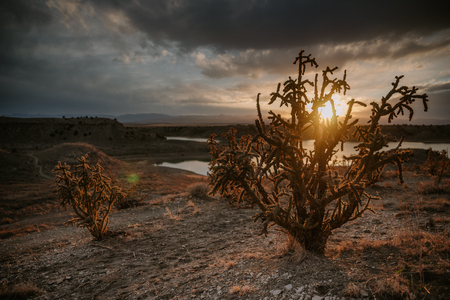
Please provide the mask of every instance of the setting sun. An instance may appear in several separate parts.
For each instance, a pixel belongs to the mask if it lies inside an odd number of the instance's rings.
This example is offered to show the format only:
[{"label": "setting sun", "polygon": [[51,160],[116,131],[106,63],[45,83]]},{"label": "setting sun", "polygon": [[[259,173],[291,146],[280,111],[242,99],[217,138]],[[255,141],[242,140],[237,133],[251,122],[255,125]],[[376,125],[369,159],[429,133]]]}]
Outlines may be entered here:
[{"label": "setting sun", "polygon": [[[331,104],[328,101],[325,106],[319,109],[320,114],[321,114],[324,119],[330,119],[333,115]],[[331,98],[333,98],[335,104],[336,114],[338,116],[340,115],[342,111],[342,107],[340,103],[340,99],[339,95],[335,95]]]}]

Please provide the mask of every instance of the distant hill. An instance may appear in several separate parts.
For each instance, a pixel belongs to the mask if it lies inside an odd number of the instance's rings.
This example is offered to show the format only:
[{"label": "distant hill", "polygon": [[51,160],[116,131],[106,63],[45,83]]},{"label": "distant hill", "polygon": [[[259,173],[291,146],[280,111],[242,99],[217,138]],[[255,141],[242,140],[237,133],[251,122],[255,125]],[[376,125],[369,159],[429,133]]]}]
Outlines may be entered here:
[{"label": "distant hill", "polygon": [[[95,117],[100,118],[115,119],[121,123],[130,124],[179,124],[188,125],[211,124],[247,124],[254,123],[255,116],[251,115],[222,115],[224,114],[216,115],[181,115],[173,116],[165,114],[149,113],[142,114],[127,114],[115,116],[113,115],[102,115],[90,116],[70,114],[64,115],[65,119],[74,118],[88,118]],[[36,114],[32,115],[28,114],[13,114],[6,117],[23,118],[62,118],[63,115],[58,115]]]}]

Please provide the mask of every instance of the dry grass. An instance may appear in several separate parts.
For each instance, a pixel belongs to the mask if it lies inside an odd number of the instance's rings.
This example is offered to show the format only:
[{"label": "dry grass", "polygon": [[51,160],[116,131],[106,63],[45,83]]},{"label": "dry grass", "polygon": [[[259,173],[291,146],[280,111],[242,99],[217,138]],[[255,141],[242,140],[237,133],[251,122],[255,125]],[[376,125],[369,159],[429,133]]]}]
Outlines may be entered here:
[{"label": "dry grass", "polygon": [[344,295],[352,298],[356,298],[360,297],[361,293],[361,289],[359,285],[354,284],[353,282],[349,282],[348,284],[343,291],[343,293]]},{"label": "dry grass", "polygon": [[19,236],[34,232],[39,232],[43,230],[46,230],[53,227],[46,224],[36,224],[38,225],[33,225],[25,226],[18,228],[7,229],[3,228],[0,229],[0,239],[4,239],[15,236]]},{"label": "dry grass", "polygon": [[384,187],[387,188],[393,188],[394,186],[392,182],[388,181],[386,182],[384,182]]},{"label": "dry grass", "polygon": [[189,195],[190,196],[194,198],[206,199],[210,198],[209,197],[210,188],[208,184],[204,182],[199,182],[201,183],[196,183],[191,185],[187,187],[187,191]]},{"label": "dry grass", "polygon": [[432,212],[440,212],[446,209],[450,208],[450,201],[444,198],[438,198],[430,200],[425,201],[421,198],[416,202],[412,205],[412,209],[415,210],[425,211]]},{"label": "dry grass", "polygon": [[417,187],[417,192],[422,195],[433,194],[450,194],[450,180],[448,179],[440,183],[433,181],[420,182],[418,188]]},{"label": "dry grass", "polygon": [[229,294],[242,295],[240,296],[253,292],[254,289],[251,287],[247,285],[241,286],[233,285],[229,290]]},{"label": "dry grass", "polygon": [[0,299],[4,300],[8,300],[12,299],[23,300],[33,298],[42,294],[43,291],[30,282],[26,283],[19,283],[8,288],[8,282],[9,281],[5,280],[2,285],[0,289]]},{"label": "dry grass", "polygon": [[188,207],[193,208],[193,215],[195,215],[199,213],[200,213],[201,210],[196,206],[192,200],[189,200],[186,205]]},{"label": "dry grass", "polygon": [[375,295],[376,299],[383,300],[397,300],[414,299],[414,296],[409,293],[409,288],[406,282],[398,276],[394,277],[396,278],[390,279],[380,279],[375,281],[371,286],[371,292]]},{"label": "dry grass", "polygon": [[167,207],[165,208],[167,212],[165,215],[165,216],[169,217],[170,220],[176,220],[176,221],[180,220],[180,216],[179,218],[178,214],[173,215],[169,208]]},{"label": "dry grass", "polygon": [[306,252],[297,240],[292,236],[287,233],[281,232],[279,234],[279,238],[276,239],[276,255],[280,256],[291,255],[295,263],[300,263],[306,256]]}]

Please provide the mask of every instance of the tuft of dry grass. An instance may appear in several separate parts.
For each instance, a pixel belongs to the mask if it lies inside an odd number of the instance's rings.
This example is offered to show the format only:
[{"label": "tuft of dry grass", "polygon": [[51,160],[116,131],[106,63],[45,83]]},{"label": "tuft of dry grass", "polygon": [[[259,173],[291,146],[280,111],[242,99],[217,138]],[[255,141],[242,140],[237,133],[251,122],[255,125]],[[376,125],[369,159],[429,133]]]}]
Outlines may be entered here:
[{"label": "tuft of dry grass", "polygon": [[176,221],[180,220],[180,218],[177,214],[175,215],[174,216],[168,207],[165,208],[167,212],[165,215],[168,216],[170,220],[176,220]]},{"label": "tuft of dry grass", "polygon": [[414,296],[409,293],[409,288],[407,284],[402,280],[397,275],[396,278],[390,279],[380,279],[375,281],[371,289],[376,299],[385,300],[395,300],[414,299]]},{"label": "tuft of dry grass", "polygon": [[300,244],[294,237],[289,234],[284,232],[280,232],[277,239],[276,248],[276,255],[279,256],[291,255],[293,260],[297,263],[300,263],[306,256],[306,252]]},{"label": "tuft of dry grass", "polygon": [[344,288],[343,293],[344,295],[352,298],[356,298],[360,297],[361,293],[361,289],[359,285],[354,284],[353,282],[349,282],[347,286]]},{"label": "tuft of dry grass", "polygon": [[200,209],[196,206],[192,200],[189,200],[186,205],[188,207],[194,208],[193,209],[193,214],[195,215],[199,213],[200,213]]},{"label": "tuft of dry grass", "polygon": [[200,182],[191,185],[187,187],[187,191],[189,195],[190,196],[194,198],[204,199],[208,199],[209,197],[210,188],[208,184],[204,182]]},{"label": "tuft of dry grass", "polygon": [[248,294],[252,292],[253,292],[254,289],[251,287],[247,285],[241,286],[233,285],[229,290],[229,294],[233,294],[242,295]]},{"label": "tuft of dry grass", "polygon": [[392,182],[388,181],[384,183],[384,187],[387,188],[393,188],[394,186]]}]

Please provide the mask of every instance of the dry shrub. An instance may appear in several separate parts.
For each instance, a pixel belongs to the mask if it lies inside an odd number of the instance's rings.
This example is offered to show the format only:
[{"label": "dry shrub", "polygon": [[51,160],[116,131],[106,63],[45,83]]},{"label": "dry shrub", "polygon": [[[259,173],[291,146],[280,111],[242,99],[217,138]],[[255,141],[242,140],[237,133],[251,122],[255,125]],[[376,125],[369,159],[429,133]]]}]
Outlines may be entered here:
[{"label": "dry shrub", "polygon": [[55,180],[58,190],[59,197],[61,205],[66,208],[71,206],[76,216],[66,223],[79,227],[84,227],[98,240],[102,239],[107,233],[107,227],[109,223],[109,215],[116,201],[121,201],[126,195],[116,183],[113,177],[108,177],[103,174],[103,167],[98,163],[94,166],[89,166],[86,155],[78,159],[79,164],[74,166],[74,171],[70,172],[70,166],[66,164],[62,165],[60,161],[52,171],[53,173],[57,173]]},{"label": "dry shrub", "polygon": [[210,188],[208,184],[203,182],[199,183],[196,183],[191,185],[187,187],[187,191],[190,196],[194,198],[204,199],[208,199],[209,197]]},{"label": "dry shrub", "polygon": [[11,287],[8,287],[8,283],[6,279],[1,286],[0,291],[0,299],[7,300],[22,300],[33,298],[42,294],[43,294],[43,291],[30,282],[26,283],[20,283]]},{"label": "dry shrub", "polygon": [[361,293],[361,289],[359,285],[354,284],[353,282],[349,282],[345,289],[343,291],[344,295],[349,297],[356,298],[360,297]]},{"label": "dry shrub", "polygon": [[118,210],[125,209],[142,206],[147,204],[143,201],[150,195],[148,193],[143,195],[140,184],[135,184],[130,188],[125,190],[126,197],[119,199],[115,202],[115,206]]},{"label": "dry shrub", "polygon": [[[389,123],[398,116],[407,112],[411,121],[414,111],[411,104],[417,100],[422,99],[425,112],[428,108],[426,94],[418,95],[416,87],[399,86],[403,76],[396,77],[391,90],[378,102],[371,102],[372,109],[368,125],[357,126],[358,120],[353,118],[352,113],[355,106],[366,106],[365,103],[353,99],[348,102],[347,111],[342,118],[338,118],[333,95],[346,93],[350,87],[346,80],[347,76],[345,71],[341,80],[333,74],[338,68],[326,68],[322,73],[322,80],[317,73],[314,78],[306,78],[306,68],[319,66],[315,59],[301,51],[293,63],[298,65],[298,76],[289,78],[283,86],[279,83],[275,92],[271,94],[269,105],[276,103],[291,110],[287,118],[271,110],[269,112],[270,124],[266,125],[266,120],[261,111],[260,94],[255,98],[258,118],[255,122],[256,135],[245,135],[236,140],[237,131],[233,128],[221,135],[228,143],[222,147],[215,139],[216,134],[211,135],[207,142],[211,155],[208,175],[212,188],[212,193],[231,198],[231,202],[238,204],[248,202],[258,207],[260,211],[254,217],[254,221],[261,221],[262,233],[267,234],[270,227],[277,225],[290,233],[305,249],[318,253],[324,253],[327,241],[334,230],[362,216],[365,211],[371,211],[370,202],[378,197],[368,194],[365,188],[378,182],[385,166],[389,164],[397,165],[399,182],[403,184],[402,165],[413,154],[412,150],[400,150],[403,139],[399,142],[398,147],[384,151],[384,147],[394,139],[382,133],[380,125],[382,119],[387,118]],[[332,170],[334,150],[339,144],[342,148],[352,132],[359,144],[353,148],[359,153],[345,158],[349,164],[343,177],[336,176]],[[314,151],[308,151],[303,142],[308,129],[309,140],[314,140]],[[321,115],[321,108],[329,104],[332,109],[332,115],[329,119]],[[330,211],[330,204],[335,206]]]},{"label": "dry shrub", "polygon": [[414,299],[414,296],[409,293],[409,288],[405,282],[398,277],[392,279],[382,279],[375,281],[371,289],[376,299],[383,300],[399,300]]}]

